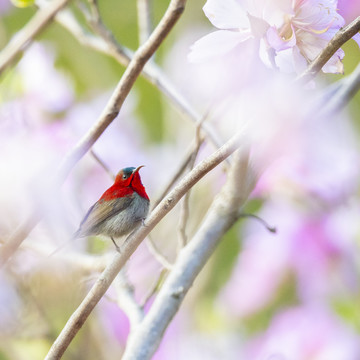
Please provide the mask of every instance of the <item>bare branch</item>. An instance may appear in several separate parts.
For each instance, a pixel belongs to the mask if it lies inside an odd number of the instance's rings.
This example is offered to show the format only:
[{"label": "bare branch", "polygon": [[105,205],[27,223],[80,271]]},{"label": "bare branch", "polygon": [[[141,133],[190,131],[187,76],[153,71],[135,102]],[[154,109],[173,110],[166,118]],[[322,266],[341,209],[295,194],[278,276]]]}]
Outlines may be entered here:
[{"label": "bare branch", "polygon": [[162,284],[165,276],[166,276],[169,271],[168,269],[162,269],[162,270],[160,273],[158,278],[148,293],[144,298],[145,299],[141,302],[143,309],[147,303],[151,298],[158,290]]},{"label": "bare branch", "polygon": [[237,134],[224,145],[214,153],[195,167],[194,170],[187,175],[152,212],[147,221],[145,226],[140,228],[128,237],[120,253],[116,254],[111,262],[100,276],[85,298],[72,315],[51,348],[46,358],[48,360],[60,359],[63,354],[96,305],[105,293],[120,270],[142,241],[158,223],[176,204],[189,189],[197,183],[200,179],[234,152],[239,146],[240,136]]},{"label": "bare branch", "polygon": [[[71,170],[75,165],[87,152],[116,117],[118,114],[127,96],[146,63],[163,41],[183,12],[186,0],[172,0],[166,12],[146,43],[139,47],[124,73],[107,104],[100,115],[97,121],[66,156],[61,163],[55,178],[57,183],[60,184],[64,181]],[[26,227],[22,227],[19,231],[20,235],[16,234],[11,237],[4,246],[0,247],[0,267],[11,256],[27,235],[32,229],[28,223],[34,226],[38,223],[30,220],[25,223]]]},{"label": "bare branch", "polygon": [[150,359],[156,350],[167,327],[179,308],[185,296],[199,273],[215,249],[221,238],[237,220],[239,216],[239,209],[245,202],[255,183],[249,181],[248,173],[249,169],[247,157],[243,158],[238,154],[233,160],[227,183],[214,201],[197,233],[179,255],[177,261],[161,289],[150,310],[139,327],[130,336],[122,360],[143,360]]},{"label": "bare branch", "polygon": [[326,46],[316,58],[300,76],[295,81],[302,82],[307,82],[316,76],[316,75],[328,61],[343,44],[349,40],[356,34],[360,31],[360,16],[350,23],[350,24],[339,30]]},{"label": "bare branch", "polygon": [[139,39],[139,44],[143,44],[147,39],[151,33],[152,28],[151,13],[151,0],[137,0],[137,15],[138,19]]},{"label": "bare branch", "polygon": [[0,74],[14,61],[21,51],[25,49],[33,40],[36,36],[50,24],[54,17],[62,8],[66,6],[69,0],[54,0],[36,13],[32,19],[16,34],[13,37],[4,49],[0,52]]}]

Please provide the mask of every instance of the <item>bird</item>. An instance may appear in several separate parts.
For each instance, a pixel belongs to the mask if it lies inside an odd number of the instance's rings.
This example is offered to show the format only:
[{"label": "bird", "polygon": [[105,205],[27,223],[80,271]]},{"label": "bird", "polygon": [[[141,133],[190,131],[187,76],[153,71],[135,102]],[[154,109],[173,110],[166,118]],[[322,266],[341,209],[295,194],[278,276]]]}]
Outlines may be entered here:
[{"label": "bird", "polygon": [[144,165],[137,167],[126,167],[119,171],[112,186],[106,190],[97,202],[89,208],[73,238],[80,238],[90,236],[103,235],[109,237],[115,245],[116,250],[120,252],[120,248],[115,241],[115,239],[129,234],[143,224],[149,210],[150,200],[141,181],[139,171]]}]

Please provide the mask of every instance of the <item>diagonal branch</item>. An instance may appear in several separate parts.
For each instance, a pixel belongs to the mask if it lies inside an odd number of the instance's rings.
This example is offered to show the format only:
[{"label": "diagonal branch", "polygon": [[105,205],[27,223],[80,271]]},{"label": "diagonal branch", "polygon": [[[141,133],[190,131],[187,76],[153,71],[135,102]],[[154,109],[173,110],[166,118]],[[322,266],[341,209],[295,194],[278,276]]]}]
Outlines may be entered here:
[{"label": "diagonal branch", "polygon": [[[71,33],[81,44],[101,53],[112,57],[122,65],[127,66],[134,55],[132,51],[120,45],[115,39],[111,32],[106,28],[101,19],[97,22],[89,21],[89,24],[98,36],[88,33],[78,22],[69,10],[65,10],[56,15],[56,21]],[[158,88],[182,114],[184,114],[192,121],[196,124],[200,124],[204,117],[194,109],[186,98],[173,84],[168,78],[160,67],[153,62],[148,62],[145,66],[142,73],[145,79]],[[209,123],[203,123],[201,127],[209,141],[217,148],[221,146],[223,142],[216,131],[211,127]],[[37,0],[37,5],[41,7],[44,2]]]},{"label": "diagonal branch", "polygon": [[72,315],[51,348],[45,360],[50,360],[60,359],[63,354],[94,308],[105,293],[120,270],[142,241],[160,221],[170,211],[192,186],[194,186],[200,179],[234,152],[239,146],[240,135],[236,135],[224,145],[210,156],[199,164],[186,176],[182,180],[169,194],[153,211],[146,222],[146,226],[141,227],[127,238],[121,251],[115,255],[112,261],[105,269],[82,302]]},{"label": "diagonal branch", "polygon": [[[151,57],[166,37],[181,15],[185,6],[186,0],[172,0],[163,17],[147,41],[136,51],[107,104],[100,115],[97,121],[65,157],[60,165],[58,172],[56,176],[56,181],[61,184],[75,165],[86,153],[97,140],[118,114],[127,96],[146,63]],[[7,260],[16,250],[28,233],[33,228],[28,226],[28,221],[24,221],[27,228],[20,228],[20,235],[12,236],[0,249],[0,266],[4,264]]]},{"label": "diagonal branch", "polygon": [[54,0],[48,5],[42,9],[38,11],[30,21],[16,34],[13,37],[4,49],[0,52],[0,74],[12,63],[22,50],[24,50],[41,31],[49,25],[55,16],[62,8],[66,6],[69,0]]},{"label": "diagonal branch", "polygon": [[327,45],[315,59],[301,75],[297,77],[296,81],[305,83],[309,81],[317,75],[317,74],[327,62],[343,44],[349,40],[354,36],[360,31],[360,16],[353,21],[349,24],[343,28],[339,30]]},{"label": "diagonal branch", "polygon": [[247,156],[242,157],[239,150],[232,160],[232,166],[226,184],[214,201],[198,231],[189,243],[179,254],[177,261],[163,285],[151,308],[141,324],[131,334],[122,360],[146,360],[151,358],[158,346],[168,325],[178,310],[185,296],[199,273],[215,249],[222,237],[239,218],[239,210],[246,200],[253,187],[254,183],[249,177],[249,166]]},{"label": "diagonal branch", "polygon": [[65,158],[60,167],[60,178],[64,180],[72,168],[78,161],[91,147],[96,141],[112,121],[117,117],[124,102],[131,89],[146,63],[163,41],[177,21],[184,9],[186,0],[172,0],[167,10],[162,19],[146,43],[139,47],[134,56],[130,62],[103,111],[94,125],[83,137]]}]

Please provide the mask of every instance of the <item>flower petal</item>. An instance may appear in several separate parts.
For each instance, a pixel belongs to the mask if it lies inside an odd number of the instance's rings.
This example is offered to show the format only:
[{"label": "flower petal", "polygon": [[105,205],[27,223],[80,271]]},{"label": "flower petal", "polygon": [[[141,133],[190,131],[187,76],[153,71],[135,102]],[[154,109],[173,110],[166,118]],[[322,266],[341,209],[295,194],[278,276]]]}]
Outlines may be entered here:
[{"label": "flower petal", "polygon": [[301,73],[305,70],[307,66],[307,62],[305,58],[301,54],[297,46],[292,47],[294,48],[290,48],[283,51],[278,52],[275,59],[277,67],[279,68],[281,72],[288,73]]},{"label": "flower petal", "polygon": [[241,29],[249,27],[249,23],[246,11],[242,7],[238,1],[234,0],[208,0],[204,6],[203,10],[205,14],[214,26],[220,29]]},{"label": "flower petal", "polygon": [[245,41],[251,37],[250,32],[244,32],[223,30],[219,30],[209,34],[205,36],[197,41],[192,45],[191,50],[188,56],[188,61],[196,63],[223,55],[227,53],[234,48],[240,43]]},{"label": "flower petal", "polygon": [[278,31],[275,27],[271,27],[267,30],[266,37],[268,41],[269,45],[277,51],[281,51],[287,49],[288,49],[296,45],[296,38],[294,30],[292,26],[291,27],[291,35],[289,39],[285,39],[279,35]]}]

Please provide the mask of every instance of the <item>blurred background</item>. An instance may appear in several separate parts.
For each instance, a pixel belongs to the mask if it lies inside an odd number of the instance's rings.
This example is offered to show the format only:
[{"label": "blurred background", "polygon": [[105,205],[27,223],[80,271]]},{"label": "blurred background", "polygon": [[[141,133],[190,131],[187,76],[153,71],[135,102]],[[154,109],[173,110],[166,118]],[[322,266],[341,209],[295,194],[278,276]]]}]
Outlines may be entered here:
[{"label": "blurred background", "polygon": [[[146,165],[141,171],[142,181],[154,205],[179,167],[196,134],[194,123],[155,86],[140,76],[120,113],[86,156],[80,160],[60,189],[49,193],[46,186],[66,154],[96,121],[125,69],[113,58],[81,45],[76,37],[54,21],[24,52],[16,64],[7,69],[0,78],[0,242],[4,243],[30,213],[34,202],[43,219],[0,273],[0,360],[42,359],[71,315],[79,304],[114,251],[113,244],[106,239],[92,238],[68,242],[86,211],[112,183],[112,176],[124,167]],[[167,331],[154,359],[201,359],[342,360],[360,360],[359,215],[359,154],[360,98],[358,93],[351,101],[346,109],[328,122],[302,130],[301,147],[304,151],[288,158],[274,159],[269,153],[281,138],[281,153],[288,151],[295,129],[269,143],[256,157],[262,163],[272,163],[263,174],[244,209],[244,213],[256,213],[277,229],[275,236],[254,219],[241,219],[226,235],[196,281]],[[152,60],[159,65],[167,79],[201,116],[211,109],[214,96],[211,80],[215,68],[189,63],[186,58],[193,42],[215,29],[202,12],[204,1],[188,1],[184,14]],[[122,290],[113,286],[99,304],[65,354],[63,359],[119,359],[126,343],[130,325],[119,298]],[[144,242],[131,259],[123,275],[134,290],[134,298],[148,310],[164,276],[163,266]],[[134,51],[139,46],[136,1],[100,0],[98,4],[102,20],[120,44]],[[240,83],[245,90],[243,115],[251,113],[254,102],[262,103],[265,113],[269,109],[282,119],[293,119],[298,99],[289,99],[271,83],[262,87],[260,79],[250,83],[247,79]],[[190,215],[186,231],[189,239],[195,233],[209,206],[227,177],[220,165],[202,180],[193,190],[190,197]],[[0,46],[1,50],[37,11],[35,5],[19,8],[19,3],[0,0]],[[175,261],[179,245],[178,224],[180,209],[178,205],[152,233],[152,240],[170,263]],[[360,50],[353,40],[343,46],[345,77],[359,64]],[[339,11],[348,23],[360,14],[360,6],[354,1],[339,1]],[[221,122],[214,117],[209,120],[223,141],[229,138],[233,129],[224,117]],[[152,0],[151,22],[157,24],[168,5],[166,0]],[[341,79],[344,75],[323,74],[318,77],[318,88],[324,88]],[[89,29],[78,2],[69,6],[85,29]],[[216,149],[209,141],[200,147],[197,163]],[[273,102],[276,95],[280,105]]]}]

